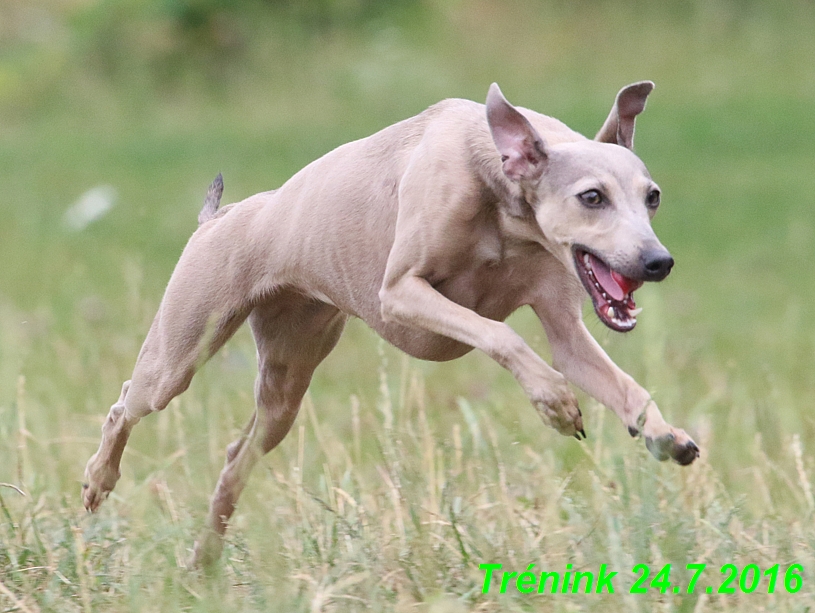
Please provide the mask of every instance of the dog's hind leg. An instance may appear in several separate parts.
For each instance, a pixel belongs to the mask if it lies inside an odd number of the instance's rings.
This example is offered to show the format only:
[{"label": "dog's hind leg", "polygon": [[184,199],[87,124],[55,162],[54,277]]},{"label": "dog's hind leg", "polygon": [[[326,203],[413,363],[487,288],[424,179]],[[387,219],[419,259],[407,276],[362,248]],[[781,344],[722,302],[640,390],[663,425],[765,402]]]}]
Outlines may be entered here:
[{"label": "dog's hind leg", "polygon": [[251,309],[246,297],[234,287],[234,272],[216,250],[201,248],[202,235],[195,235],[183,253],[169,283],[160,307],[138,357],[131,379],[124,383],[119,400],[112,406],[103,426],[100,447],[86,465],[83,499],[86,510],[95,511],[114,487],[120,476],[119,465],[132,428],[146,415],[164,409],[173,398],[187,389],[196,370],[230,338],[246,318]]},{"label": "dog's hind leg", "polygon": [[259,370],[255,387],[256,411],[240,438],[228,446],[225,464],[212,497],[206,526],[195,546],[192,565],[207,566],[219,557],[222,549],[222,537],[251,471],[259,459],[279,444],[288,432],[298,412],[300,404],[310,382],[313,371],[335,346],[341,334],[347,317],[332,306],[291,294],[272,296],[266,303],[255,308],[248,318],[257,345]]}]

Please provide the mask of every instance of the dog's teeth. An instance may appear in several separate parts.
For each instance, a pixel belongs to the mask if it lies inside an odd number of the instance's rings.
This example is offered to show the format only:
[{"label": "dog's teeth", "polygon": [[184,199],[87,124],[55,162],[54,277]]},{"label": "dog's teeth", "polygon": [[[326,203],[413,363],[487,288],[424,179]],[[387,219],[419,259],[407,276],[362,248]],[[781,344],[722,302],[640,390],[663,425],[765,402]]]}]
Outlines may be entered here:
[{"label": "dog's teeth", "polygon": [[604,292],[602,292],[602,295],[604,299],[608,300],[609,298],[609,296]]},{"label": "dog's teeth", "polygon": [[635,317],[641,313],[643,309],[644,308],[640,307],[630,311],[630,315],[631,317]]},{"label": "dog's teeth", "polygon": [[613,320],[617,319],[616,318],[616,312],[614,308],[615,307],[609,307],[608,312],[609,317]]},{"label": "dog's teeth", "polygon": [[588,266],[590,265],[590,259],[588,253],[584,253],[583,259],[584,263]]}]

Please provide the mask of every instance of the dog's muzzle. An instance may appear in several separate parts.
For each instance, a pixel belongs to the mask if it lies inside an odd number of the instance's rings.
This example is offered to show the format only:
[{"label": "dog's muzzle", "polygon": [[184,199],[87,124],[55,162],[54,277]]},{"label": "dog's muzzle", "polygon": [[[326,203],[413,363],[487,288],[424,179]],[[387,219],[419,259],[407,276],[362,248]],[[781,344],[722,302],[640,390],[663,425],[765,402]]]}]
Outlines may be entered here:
[{"label": "dog's muzzle", "polygon": [[662,274],[662,279],[669,272],[673,262],[660,261],[658,272],[655,258],[651,258],[646,262],[652,264],[653,272],[643,274],[643,279],[633,279],[612,268],[599,256],[583,248],[576,247],[573,252],[578,275],[592,300],[595,311],[602,322],[614,331],[625,332],[632,330],[636,324],[636,317],[643,310],[636,307],[632,293],[641,286],[645,280],[659,280],[657,275]]}]

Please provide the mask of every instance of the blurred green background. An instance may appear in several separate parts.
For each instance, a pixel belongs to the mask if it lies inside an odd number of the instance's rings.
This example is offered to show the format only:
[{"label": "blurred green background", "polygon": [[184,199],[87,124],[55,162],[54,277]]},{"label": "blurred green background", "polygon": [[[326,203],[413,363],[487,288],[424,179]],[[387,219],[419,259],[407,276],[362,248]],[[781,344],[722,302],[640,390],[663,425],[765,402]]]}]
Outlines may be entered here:
[{"label": "blurred green background", "polygon": [[[592,490],[588,475],[600,465],[640,467],[669,487],[690,487],[704,470],[728,496],[723,507],[742,509],[742,521],[786,533],[795,522],[811,523],[812,495],[807,489],[815,443],[815,275],[808,271],[815,256],[815,7],[811,0],[526,1],[393,0],[1,0],[0,16],[0,429],[0,481],[21,486],[30,497],[5,514],[9,525],[26,523],[15,515],[84,526],[78,493],[85,461],[95,448],[101,420],[127,378],[176,260],[192,231],[208,184],[218,172],[224,173],[226,203],[278,186],[304,165],[342,143],[371,134],[448,96],[484,100],[489,83],[497,81],[510,101],[558,118],[589,137],[600,127],[620,86],[647,78],[658,85],[637,125],[636,149],[663,190],[663,205],[653,225],[678,262],[667,281],[638,291],[644,310],[637,329],[628,336],[612,334],[587,312],[588,325],[616,362],[652,391],[668,420],[687,429],[703,446],[702,466],[686,470],[651,462],[612,417],[583,396],[597,467],[576,444],[544,428],[509,375],[479,354],[442,366],[406,360],[356,321],[314,378],[309,401],[339,441],[350,437],[349,397],[357,398],[372,435],[363,438],[361,472],[383,460],[375,440],[382,435],[382,383],[403,400],[412,378],[419,379],[430,425],[448,444],[454,427],[470,432],[458,398],[466,398],[497,430],[497,446],[510,466],[530,451],[546,454],[552,476],[568,477],[578,502]],[[255,352],[245,329],[197,377],[190,391],[160,416],[146,420],[134,434],[110,517],[117,517],[161,473],[197,526],[229,442],[250,412]],[[538,352],[549,354],[541,329],[527,311],[510,320]],[[105,214],[72,224],[69,211],[93,188]],[[268,459],[268,467],[289,467],[297,455],[296,431]],[[300,469],[316,491],[333,460],[316,457]],[[274,494],[274,483],[258,502],[242,502],[249,527]],[[36,594],[43,584],[0,574],[19,593]],[[0,546],[0,571],[30,545],[20,536],[19,548]],[[30,546],[34,556],[58,557],[59,546]],[[482,611],[525,606],[522,599],[500,605],[481,600]],[[297,562],[279,562],[271,576],[289,576]],[[261,549],[271,556],[281,545],[273,540]],[[461,586],[437,588],[443,594],[467,592]],[[495,458],[474,458],[491,472]]]}]

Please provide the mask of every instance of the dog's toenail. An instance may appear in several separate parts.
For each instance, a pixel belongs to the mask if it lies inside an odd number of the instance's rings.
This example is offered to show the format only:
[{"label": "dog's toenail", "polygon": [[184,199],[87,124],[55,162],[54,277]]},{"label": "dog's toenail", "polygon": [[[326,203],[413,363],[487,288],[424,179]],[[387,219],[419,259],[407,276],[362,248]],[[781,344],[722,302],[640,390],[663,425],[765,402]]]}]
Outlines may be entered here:
[{"label": "dog's toenail", "polygon": [[581,436],[582,434],[583,439],[586,439],[587,437],[587,436],[584,429],[582,427],[580,430]]},{"label": "dog's toenail", "polygon": [[631,437],[636,438],[639,434],[639,430],[636,428],[632,426],[628,426],[628,432]]},{"label": "dog's toenail", "polygon": [[89,488],[89,484],[87,483],[83,483],[82,486],[83,489],[87,489]]}]

